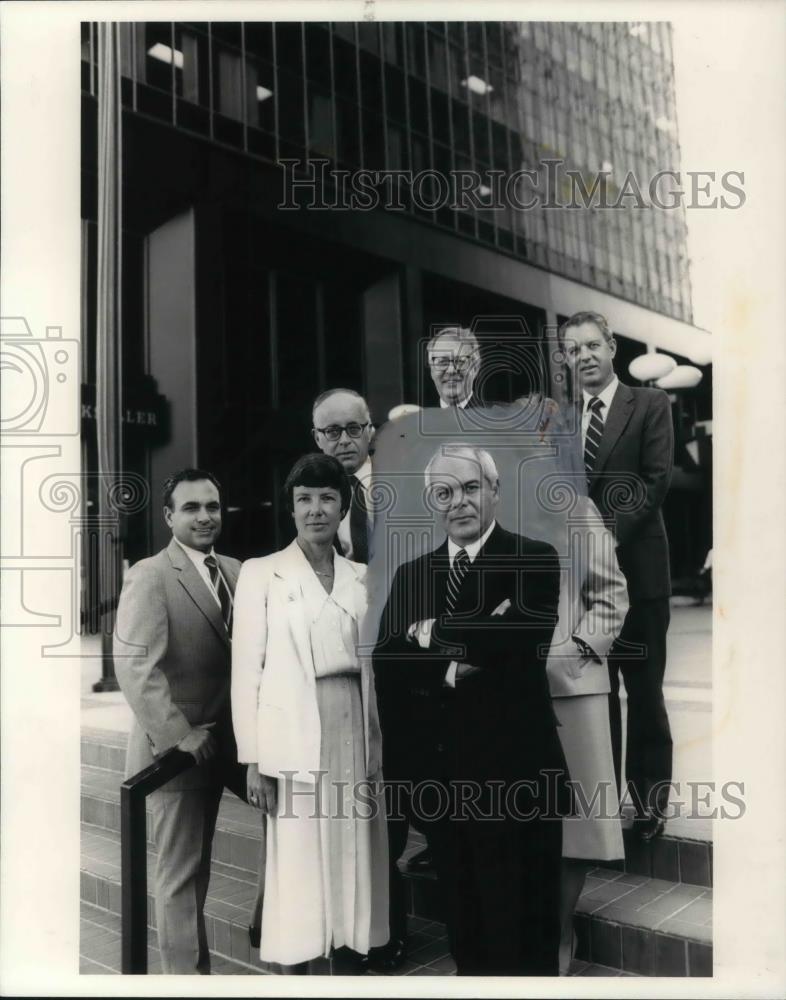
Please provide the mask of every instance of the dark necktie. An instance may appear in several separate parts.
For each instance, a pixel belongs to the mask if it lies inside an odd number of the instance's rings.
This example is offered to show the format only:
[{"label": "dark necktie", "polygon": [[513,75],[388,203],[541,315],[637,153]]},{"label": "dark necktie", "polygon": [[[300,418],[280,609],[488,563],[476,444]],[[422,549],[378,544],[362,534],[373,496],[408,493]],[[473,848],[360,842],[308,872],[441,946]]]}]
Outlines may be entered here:
[{"label": "dark necktie", "polygon": [[589,401],[588,406],[591,415],[586,434],[584,452],[584,460],[585,468],[588,478],[593,473],[597,454],[603,432],[604,422],[600,411],[604,404],[600,398],[596,396]]},{"label": "dark necktie", "polygon": [[368,539],[368,516],[363,483],[355,476],[351,476],[352,490],[349,524],[352,549],[352,560],[359,563],[367,564],[369,556]]},{"label": "dark necktie", "polygon": [[461,548],[455,555],[448,577],[445,610],[447,616],[453,615],[456,607],[461,587],[471,563],[470,559],[465,549]]},{"label": "dark necktie", "polygon": [[227,585],[220,571],[216,559],[212,554],[205,558],[205,565],[208,569],[213,587],[220,601],[222,617],[228,634],[231,637],[232,625],[232,598]]}]

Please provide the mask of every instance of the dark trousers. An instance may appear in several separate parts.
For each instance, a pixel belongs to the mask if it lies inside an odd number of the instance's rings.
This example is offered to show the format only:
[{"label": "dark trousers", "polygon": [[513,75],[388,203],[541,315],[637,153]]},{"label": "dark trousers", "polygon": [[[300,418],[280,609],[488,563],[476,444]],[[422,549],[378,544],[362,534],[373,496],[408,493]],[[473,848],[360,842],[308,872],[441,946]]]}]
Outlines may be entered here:
[{"label": "dark trousers", "polygon": [[[436,868],[450,946],[460,976],[554,976],[558,975],[559,921],[562,821],[558,818],[525,817],[533,807],[543,809],[544,803],[525,797],[515,801],[520,813],[493,808],[492,779],[473,772],[472,782],[486,788],[474,802],[475,814],[467,808],[463,788],[468,782],[455,776],[469,773],[466,761],[466,735],[476,713],[483,710],[483,691],[469,682],[462,688],[444,690],[438,732],[438,761],[434,772],[446,792],[447,816],[425,825]],[[494,780],[507,787],[512,779],[502,777],[507,768],[498,760]],[[499,801],[506,802],[508,797],[502,791]]]},{"label": "dark trousers", "polygon": [[[622,797],[621,779],[622,727],[619,693],[619,674],[623,676],[627,697],[626,783],[639,815],[648,810],[662,816],[667,809],[669,790],[667,786],[672,776],[672,739],[663,693],[663,681],[666,663],[666,635],[670,618],[670,608],[668,598],[632,602],[625,620],[620,635],[611,650],[608,659],[611,686],[609,700],[612,746],[618,789]],[[638,652],[632,645],[644,647]]]},{"label": "dark trousers", "polygon": [[450,949],[460,976],[554,976],[558,975],[559,919],[559,882],[561,859],[561,821],[548,819],[518,820],[508,818],[494,821],[473,820],[436,824],[431,832],[431,844],[446,916]]},{"label": "dark trousers", "polygon": [[410,825],[427,834],[426,826],[413,815],[412,800],[410,793],[411,783],[390,781],[387,785],[387,797],[388,817],[387,824],[389,860],[389,916],[391,940],[407,940],[407,917],[409,909],[409,899],[408,884],[399,870],[398,863],[407,846]]}]

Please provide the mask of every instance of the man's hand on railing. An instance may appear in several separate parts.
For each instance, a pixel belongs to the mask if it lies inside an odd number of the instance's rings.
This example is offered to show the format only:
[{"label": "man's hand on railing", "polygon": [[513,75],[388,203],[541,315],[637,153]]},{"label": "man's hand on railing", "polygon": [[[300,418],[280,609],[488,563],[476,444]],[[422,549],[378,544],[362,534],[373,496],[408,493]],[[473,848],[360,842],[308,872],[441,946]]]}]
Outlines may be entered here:
[{"label": "man's hand on railing", "polygon": [[247,791],[249,804],[261,811],[263,815],[275,815],[277,800],[277,784],[276,780],[259,772],[257,763],[249,763],[247,769]]},{"label": "man's hand on railing", "polygon": [[198,765],[206,762],[215,756],[217,747],[215,739],[209,730],[216,724],[212,723],[201,724],[192,729],[177,745],[180,750],[190,753]]}]

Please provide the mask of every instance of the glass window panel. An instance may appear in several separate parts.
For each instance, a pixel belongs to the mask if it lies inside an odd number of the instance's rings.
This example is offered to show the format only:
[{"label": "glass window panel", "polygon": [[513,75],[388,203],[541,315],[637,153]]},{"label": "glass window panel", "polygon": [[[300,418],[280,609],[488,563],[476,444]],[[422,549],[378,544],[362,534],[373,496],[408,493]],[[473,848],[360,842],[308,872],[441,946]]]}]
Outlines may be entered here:
[{"label": "glass window panel", "polygon": [[429,53],[429,73],[431,86],[444,91],[448,88],[447,60],[447,48],[444,39],[428,33]]},{"label": "glass window panel", "polygon": [[363,106],[379,111],[382,107],[382,90],[381,65],[378,57],[361,50],[360,55],[361,85],[361,95]]},{"label": "glass window panel", "polygon": [[360,46],[365,50],[379,56],[379,33],[377,23],[369,22],[358,22],[358,41]]},{"label": "glass window panel", "polygon": [[430,93],[431,103],[432,127],[432,132],[435,139],[446,144],[450,144],[450,130],[449,111],[450,105],[447,96],[443,93],[432,89]]},{"label": "glass window panel", "polygon": [[329,93],[316,91],[313,87],[309,87],[309,139],[310,149],[333,159],[335,155],[332,114],[332,101]]},{"label": "glass window panel", "polygon": [[407,48],[408,71],[422,78],[425,77],[425,45],[423,24],[418,22],[408,22],[406,26],[408,47]]},{"label": "glass window panel", "polygon": [[246,52],[260,59],[272,62],[273,58],[273,24],[268,22],[246,22],[244,27]]},{"label": "glass window panel", "polygon": [[306,57],[306,71],[308,78],[327,88],[331,87],[330,59],[330,36],[326,25],[316,24],[305,24]]},{"label": "glass window panel", "polygon": [[350,45],[342,39],[334,36],[334,71],[335,87],[337,95],[353,103],[358,102],[356,62],[356,50],[354,45]]},{"label": "glass window panel", "polygon": [[404,75],[399,68],[387,65],[385,69],[385,86],[387,113],[389,117],[400,122],[404,122],[406,118],[406,109]]},{"label": "glass window panel", "polygon": [[382,117],[365,107],[362,112],[364,157],[363,161],[365,169],[380,170],[385,169],[385,142],[383,122]]}]

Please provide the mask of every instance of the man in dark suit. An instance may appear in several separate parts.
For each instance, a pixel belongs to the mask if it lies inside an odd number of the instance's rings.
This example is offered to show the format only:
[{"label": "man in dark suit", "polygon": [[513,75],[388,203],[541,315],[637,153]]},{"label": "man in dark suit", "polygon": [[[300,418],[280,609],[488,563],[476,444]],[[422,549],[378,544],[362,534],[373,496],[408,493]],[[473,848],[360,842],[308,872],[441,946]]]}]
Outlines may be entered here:
[{"label": "man in dark suit", "polygon": [[368,564],[370,555],[369,542],[373,529],[371,496],[372,482],[372,466],[369,451],[375,432],[368,405],[363,397],[353,389],[335,388],[321,393],[314,402],[312,409],[312,435],[321,452],[339,459],[349,477],[352,490],[350,506],[340,524],[336,538],[336,546],[341,554],[355,562]]},{"label": "man in dark suit", "polygon": [[668,544],[661,507],[670,483],[673,465],[673,428],[668,394],[658,388],[632,388],[619,382],[614,370],[616,344],[605,317],[595,312],[581,312],[571,316],[561,328],[560,337],[581,396],[582,445],[589,494],[616,538],[618,560],[627,583],[630,605],[619,637],[608,657],[611,681],[610,704],[612,740],[618,786],[621,780],[622,727],[619,694],[619,673],[623,676],[627,697],[626,782],[636,810],[636,828],[645,841],[663,833],[672,769],[672,741],[663,692],[671,592]]},{"label": "man in dark suit", "polygon": [[[411,789],[414,806],[427,828],[441,889],[451,948],[460,975],[557,975],[558,966],[561,823],[557,818],[566,807],[565,765],[546,679],[545,659],[557,619],[560,565],[552,546],[505,531],[494,521],[500,486],[493,458],[480,448],[445,444],[430,462],[425,473],[432,505],[449,536],[442,545],[397,569],[380,623],[374,665],[383,740],[383,769],[395,810],[397,785]],[[391,853],[395,853],[395,813],[390,822]]]},{"label": "man in dark suit", "polygon": [[210,962],[203,911],[210,874],[211,849],[220,799],[225,785],[246,798],[246,768],[238,765],[230,709],[230,648],[233,593],[240,566],[237,560],[218,555],[213,548],[221,529],[220,486],[210,472],[188,468],[170,477],[164,485],[164,516],[173,536],[166,549],[135,564],[127,573],[120,598],[114,641],[116,678],[136,717],[127,750],[126,777],[154,763],[154,759],[174,746],[193,755],[196,764],[149,797],[158,856],[155,877],[155,901],[158,937],[164,973],[209,974]]}]

